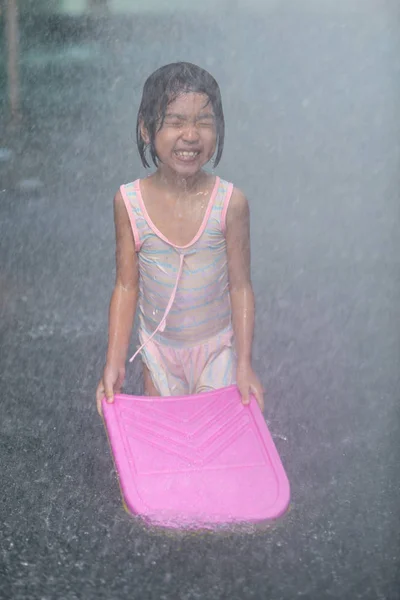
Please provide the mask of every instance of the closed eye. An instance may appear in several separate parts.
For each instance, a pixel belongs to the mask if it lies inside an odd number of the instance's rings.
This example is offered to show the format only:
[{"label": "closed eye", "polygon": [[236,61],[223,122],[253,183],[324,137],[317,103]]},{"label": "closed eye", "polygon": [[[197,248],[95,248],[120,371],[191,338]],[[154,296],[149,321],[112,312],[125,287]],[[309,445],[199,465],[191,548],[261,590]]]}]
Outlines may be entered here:
[{"label": "closed eye", "polygon": [[174,113],[167,113],[165,116],[164,123],[168,125],[177,126],[181,126],[186,120],[185,116],[180,114]]},{"label": "closed eye", "polygon": [[[164,124],[170,127],[174,127],[179,128],[183,127],[188,121],[187,117],[183,115],[175,114],[171,113],[167,113],[165,117]],[[207,113],[198,116],[195,120],[195,126],[202,128],[212,128],[215,124],[215,120],[214,115]]]},{"label": "closed eye", "polygon": [[202,120],[198,120],[196,123],[198,127],[205,128],[212,128],[214,125],[214,119],[206,119]]},{"label": "closed eye", "polygon": [[173,119],[167,118],[169,119],[165,119],[164,124],[168,126],[175,127],[182,127],[184,123],[184,121],[180,119],[176,119],[172,118]]},{"label": "closed eye", "polygon": [[213,114],[209,113],[205,113],[198,115],[198,116],[196,120],[196,124],[201,127],[213,127],[215,123],[215,118]]}]

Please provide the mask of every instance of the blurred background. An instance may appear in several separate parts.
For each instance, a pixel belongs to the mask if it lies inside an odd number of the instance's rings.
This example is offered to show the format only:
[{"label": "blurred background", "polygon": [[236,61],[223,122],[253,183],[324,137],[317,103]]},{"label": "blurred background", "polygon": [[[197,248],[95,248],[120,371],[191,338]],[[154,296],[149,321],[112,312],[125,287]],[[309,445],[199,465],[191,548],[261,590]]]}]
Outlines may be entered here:
[{"label": "blurred background", "polygon": [[[400,344],[400,240],[399,229],[400,103],[400,22],[398,0],[1,0],[0,81],[0,366],[1,388],[0,449],[1,488],[0,519],[0,598],[17,600],[130,599],[325,600],[400,600],[399,470]],[[227,128],[224,156],[217,172],[247,192],[251,206],[253,283],[258,306],[253,360],[267,391],[265,415],[292,485],[292,503],[290,513],[270,528],[249,527],[247,531],[174,536],[146,528],[122,510],[117,482],[103,426],[95,410],[94,395],[106,351],[108,304],[114,281],[114,238],[112,199],[119,185],[144,175],[135,147],[134,130],[143,82],[155,68],[176,60],[190,60],[208,69],[221,85]],[[142,393],[138,363],[128,368],[127,393]]]}]

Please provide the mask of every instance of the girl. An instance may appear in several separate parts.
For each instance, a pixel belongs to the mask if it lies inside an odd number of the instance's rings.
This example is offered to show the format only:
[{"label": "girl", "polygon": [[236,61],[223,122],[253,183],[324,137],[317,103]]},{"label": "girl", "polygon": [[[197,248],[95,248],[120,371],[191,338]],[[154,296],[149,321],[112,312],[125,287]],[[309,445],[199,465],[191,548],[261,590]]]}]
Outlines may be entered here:
[{"label": "girl", "polygon": [[205,172],[203,168],[215,154],[215,166],[220,162],[224,141],[224,119],[219,85],[209,73],[194,64],[181,62],[167,65],[154,72],[146,81],[137,121],[137,143],[143,166],[149,167],[147,150],[157,170],[148,178],[121,186],[114,199],[117,275],[109,312],[109,337],[106,364],[96,395],[99,414],[104,394],[110,403],[115,393],[120,393],[125,374],[125,364],[136,308],[139,312],[139,337],[141,346],[131,360],[140,352],[143,364],[145,394],[153,396],[183,395],[208,391],[236,383],[246,405],[252,392],[263,410],[263,393],[261,384],[252,367],[251,351],[254,325],[254,297],[250,277],[249,210],[245,195],[231,184]]}]

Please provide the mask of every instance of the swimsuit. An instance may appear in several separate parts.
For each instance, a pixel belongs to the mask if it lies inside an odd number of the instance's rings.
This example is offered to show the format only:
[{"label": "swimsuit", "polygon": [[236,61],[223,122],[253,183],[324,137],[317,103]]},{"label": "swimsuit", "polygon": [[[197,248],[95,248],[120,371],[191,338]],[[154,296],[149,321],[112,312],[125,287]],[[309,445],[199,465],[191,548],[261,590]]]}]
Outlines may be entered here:
[{"label": "swimsuit", "polygon": [[140,179],[120,187],[130,221],[139,262],[139,297],[138,302],[140,347],[131,360],[139,353],[149,370],[154,384],[162,396],[193,394],[220,388],[235,383],[236,363],[233,341],[225,233],[226,214],[234,186],[217,177],[200,229],[192,241],[184,246],[173,245],[155,226],[148,215],[140,190]]}]

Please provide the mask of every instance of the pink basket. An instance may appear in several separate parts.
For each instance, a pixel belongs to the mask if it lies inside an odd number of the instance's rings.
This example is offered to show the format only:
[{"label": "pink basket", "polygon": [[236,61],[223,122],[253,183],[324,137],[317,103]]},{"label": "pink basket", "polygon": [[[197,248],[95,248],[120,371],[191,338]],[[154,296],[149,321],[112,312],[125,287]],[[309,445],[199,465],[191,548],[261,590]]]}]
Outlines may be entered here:
[{"label": "pink basket", "polygon": [[277,451],[262,414],[254,398],[248,406],[243,405],[236,385],[219,390],[185,397],[156,397],[116,395],[113,405],[103,400],[103,413],[126,507],[131,512],[159,525],[174,527],[205,527],[220,524],[263,521],[279,517],[286,511],[290,498],[289,483]]}]

